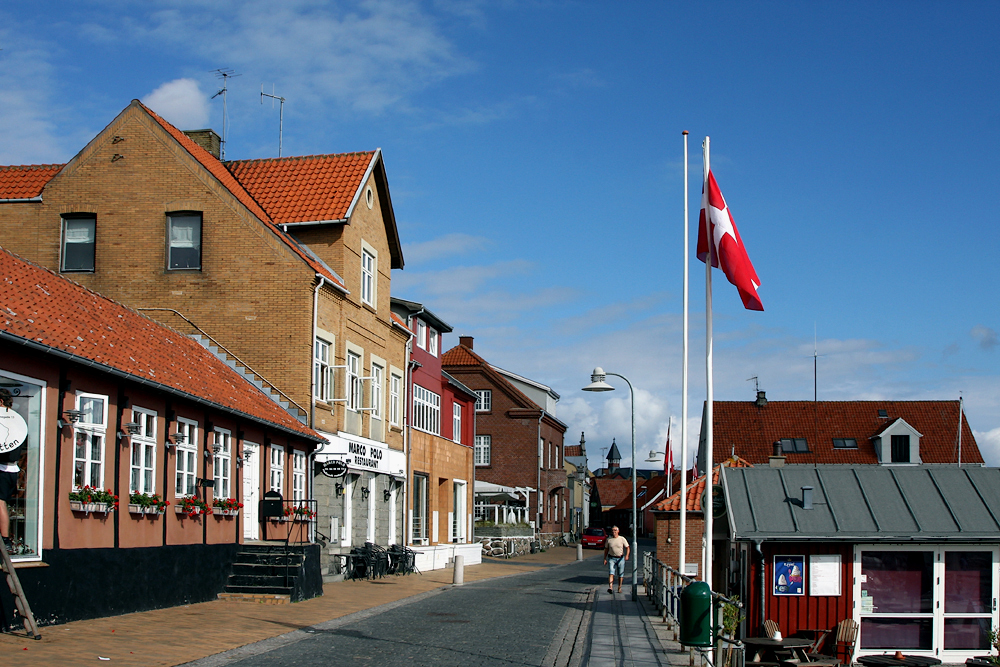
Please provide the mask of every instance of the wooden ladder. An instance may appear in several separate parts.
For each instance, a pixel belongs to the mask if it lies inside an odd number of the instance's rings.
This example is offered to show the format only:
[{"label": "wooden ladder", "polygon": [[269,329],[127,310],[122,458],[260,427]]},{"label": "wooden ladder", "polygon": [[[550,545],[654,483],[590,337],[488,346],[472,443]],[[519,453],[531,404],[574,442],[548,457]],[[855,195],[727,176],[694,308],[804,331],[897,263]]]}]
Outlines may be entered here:
[{"label": "wooden ladder", "polygon": [[0,555],[2,555],[2,570],[6,575],[6,580],[15,602],[16,609],[23,621],[24,628],[27,634],[37,640],[41,639],[35,620],[16,573],[15,569],[8,553],[2,542],[0,542]]}]

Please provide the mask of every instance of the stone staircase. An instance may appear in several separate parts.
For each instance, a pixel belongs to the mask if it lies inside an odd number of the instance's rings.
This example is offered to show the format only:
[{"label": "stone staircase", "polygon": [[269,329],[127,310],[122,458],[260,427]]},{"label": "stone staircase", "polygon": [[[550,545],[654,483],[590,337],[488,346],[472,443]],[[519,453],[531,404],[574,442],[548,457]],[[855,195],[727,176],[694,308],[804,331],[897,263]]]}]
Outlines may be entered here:
[{"label": "stone staircase", "polygon": [[199,333],[187,334],[197,342],[263,392],[286,411],[302,423],[308,423],[308,416],[304,410],[292,403],[274,387],[242,363],[217,343],[205,335]]},{"label": "stone staircase", "polygon": [[286,554],[285,544],[245,544],[240,546],[225,588],[225,592],[219,594],[219,599],[242,600],[264,603],[278,604],[301,601],[322,593],[322,580],[319,578],[319,591],[314,580],[318,574],[318,563],[310,568],[306,562],[318,560],[318,553],[314,555],[309,553],[311,547],[315,550],[316,545],[300,546],[290,545]]}]

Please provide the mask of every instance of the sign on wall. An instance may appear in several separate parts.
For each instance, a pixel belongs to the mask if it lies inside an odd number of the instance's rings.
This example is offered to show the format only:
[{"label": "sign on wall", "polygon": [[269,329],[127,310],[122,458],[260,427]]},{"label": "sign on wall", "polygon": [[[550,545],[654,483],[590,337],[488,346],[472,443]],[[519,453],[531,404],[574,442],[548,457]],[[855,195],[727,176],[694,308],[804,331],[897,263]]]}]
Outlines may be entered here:
[{"label": "sign on wall", "polygon": [[809,595],[814,596],[841,596],[841,556],[837,554],[810,555]]},{"label": "sign on wall", "polygon": [[805,590],[804,585],[804,555],[776,555],[774,559],[773,578],[773,594],[787,596],[804,595]]},{"label": "sign on wall", "polygon": [[13,451],[22,445],[27,436],[27,425],[23,417],[12,409],[4,407],[0,407],[0,453],[5,453]]}]

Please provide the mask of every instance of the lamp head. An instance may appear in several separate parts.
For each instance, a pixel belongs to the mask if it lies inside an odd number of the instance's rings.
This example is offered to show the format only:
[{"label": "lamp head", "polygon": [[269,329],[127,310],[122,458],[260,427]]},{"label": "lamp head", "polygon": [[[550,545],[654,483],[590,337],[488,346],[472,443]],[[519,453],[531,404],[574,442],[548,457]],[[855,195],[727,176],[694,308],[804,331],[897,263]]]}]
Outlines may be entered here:
[{"label": "lamp head", "polygon": [[601,367],[596,367],[591,376],[591,383],[581,390],[596,392],[613,391],[614,387],[605,382],[606,374]]}]

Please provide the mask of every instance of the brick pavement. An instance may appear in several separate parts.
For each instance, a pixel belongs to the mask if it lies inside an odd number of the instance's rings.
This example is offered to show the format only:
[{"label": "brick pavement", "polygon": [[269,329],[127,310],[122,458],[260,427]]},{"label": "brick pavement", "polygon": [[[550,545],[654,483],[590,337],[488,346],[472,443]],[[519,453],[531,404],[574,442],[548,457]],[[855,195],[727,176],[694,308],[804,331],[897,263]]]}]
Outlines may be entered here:
[{"label": "brick pavement", "polygon": [[[4,666],[59,667],[93,662],[103,664],[100,658],[109,658],[112,664],[151,667],[169,667],[205,657],[302,628],[450,585],[453,570],[448,569],[369,581],[349,581],[325,584],[323,596],[291,605],[259,604],[220,600],[39,628],[43,638],[37,641],[16,635],[0,634],[0,652]],[[508,560],[484,559],[483,564],[465,567],[465,581],[470,582],[536,570],[572,562],[576,557],[576,547],[556,547],[545,552]],[[584,558],[597,557],[599,553],[585,552]]]}]

